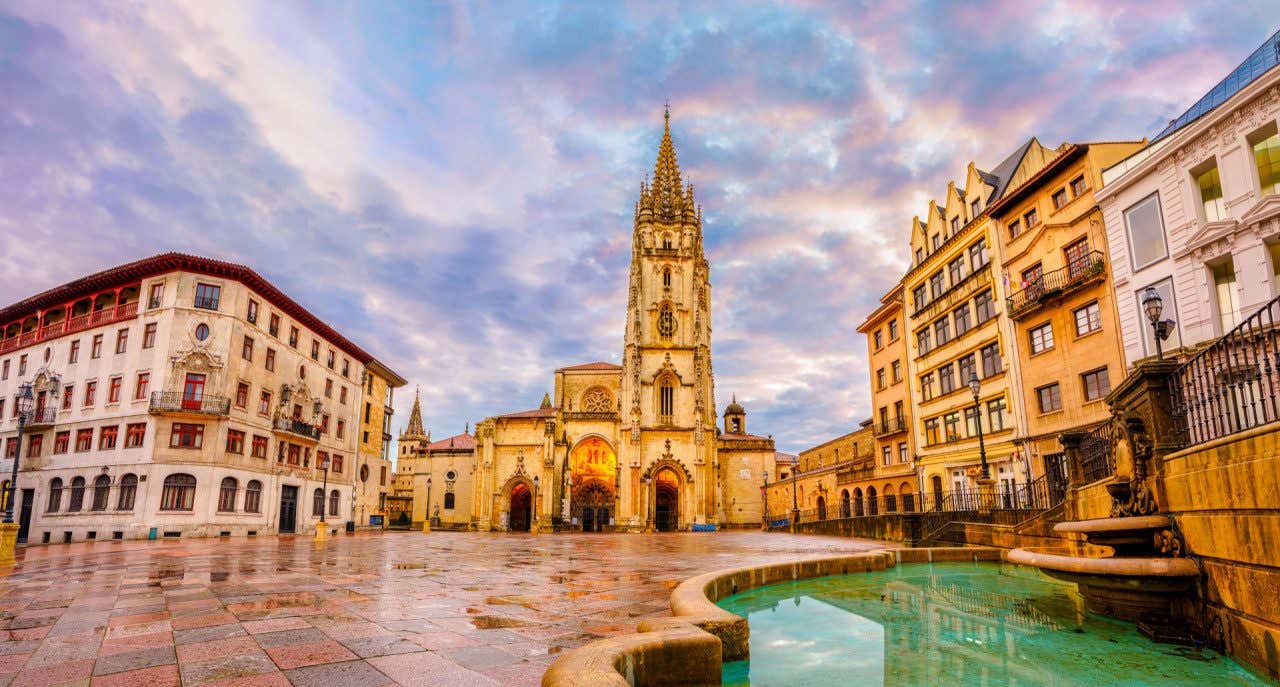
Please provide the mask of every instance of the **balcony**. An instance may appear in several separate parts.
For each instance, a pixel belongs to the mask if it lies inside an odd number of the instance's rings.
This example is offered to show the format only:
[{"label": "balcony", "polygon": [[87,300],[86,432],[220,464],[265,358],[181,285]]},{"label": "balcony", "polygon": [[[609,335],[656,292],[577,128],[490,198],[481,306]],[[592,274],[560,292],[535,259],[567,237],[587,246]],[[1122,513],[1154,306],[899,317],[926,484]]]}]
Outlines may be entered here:
[{"label": "balcony", "polygon": [[5,353],[59,337],[80,332],[95,327],[110,324],[137,316],[138,302],[134,301],[116,306],[101,309],[42,326],[9,338],[0,342],[0,353]]},{"label": "balcony", "polygon": [[157,391],[151,393],[149,411],[156,414],[173,414],[189,416],[201,416],[228,417],[230,408],[230,398],[205,394],[198,396],[171,391]]},{"label": "balcony", "polygon": [[1065,267],[1045,273],[1033,282],[1006,298],[1007,310],[1010,317],[1016,320],[1027,316],[1044,306],[1084,286],[1104,279],[1106,272],[1105,257],[1102,252],[1095,250],[1071,262]]},{"label": "balcony", "polygon": [[905,432],[907,428],[905,418],[901,417],[896,417],[884,420],[873,425],[873,435],[877,437],[882,436],[895,434],[901,432]]},{"label": "balcony", "polygon": [[305,439],[314,442],[318,442],[321,434],[319,427],[298,419],[286,418],[277,418],[273,424],[273,429],[278,433],[282,432],[292,436]]},{"label": "balcony", "polygon": [[46,428],[55,424],[57,408],[52,406],[32,409],[26,420],[25,425],[26,430],[36,430]]},{"label": "balcony", "polygon": [[857,465],[845,470],[838,471],[836,477],[837,485],[849,484],[865,480],[869,480],[874,478],[876,469],[874,462],[868,462],[863,464]]}]

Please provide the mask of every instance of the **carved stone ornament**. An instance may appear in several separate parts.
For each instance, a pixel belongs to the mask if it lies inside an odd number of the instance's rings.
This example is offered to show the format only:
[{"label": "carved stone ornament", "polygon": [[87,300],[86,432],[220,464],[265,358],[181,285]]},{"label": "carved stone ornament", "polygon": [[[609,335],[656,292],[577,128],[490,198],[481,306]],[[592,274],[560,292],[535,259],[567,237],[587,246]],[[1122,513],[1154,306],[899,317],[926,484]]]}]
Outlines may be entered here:
[{"label": "carved stone ornament", "polygon": [[1130,517],[1154,515],[1158,512],[1158,507],[1153,494],[1148,485],[1148,480],[1143,479],[1131,482],[1128,499],[1113,498],[1113,503],[1110,515],[1114,517]]},{"label": "carved stone ornament", "polygon": [[1183,543],[1181,537],[1171,529],[1167,528],[1154,532],[1154,545],[1156,549],[1161,555],[1171,557],[1181,557],[1183,553]]}]

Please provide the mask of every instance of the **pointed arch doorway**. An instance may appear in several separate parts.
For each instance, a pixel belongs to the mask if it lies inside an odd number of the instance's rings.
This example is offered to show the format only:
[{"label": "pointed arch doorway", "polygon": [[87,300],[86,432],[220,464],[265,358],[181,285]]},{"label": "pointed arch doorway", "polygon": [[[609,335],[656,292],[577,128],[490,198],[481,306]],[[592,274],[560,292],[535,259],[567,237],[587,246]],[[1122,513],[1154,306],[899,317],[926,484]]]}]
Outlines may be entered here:
[{"label": "pointed arch doorway", "polygon": [[678,531],[679,527],[679,479],[674,470],[668,467],[663,467],[657,474],[655,478],[655,502],[654,525],[656,530],[662,532]]},{"label": "pointed arch doorway", "polygon": [[509,531],[530,532],[532,509],[532,494],[528,486],[523,482],[519,482],[511,488],[509,508]]},{"label": "pointed arch doorway", "polygon": [[617,457],[611,445],[599,436],[588,436],[578,443],[571,452],[570,465],[571,474],[570,511],[572,522],[584,532],[599,533],[612,526],[616,501]]}]

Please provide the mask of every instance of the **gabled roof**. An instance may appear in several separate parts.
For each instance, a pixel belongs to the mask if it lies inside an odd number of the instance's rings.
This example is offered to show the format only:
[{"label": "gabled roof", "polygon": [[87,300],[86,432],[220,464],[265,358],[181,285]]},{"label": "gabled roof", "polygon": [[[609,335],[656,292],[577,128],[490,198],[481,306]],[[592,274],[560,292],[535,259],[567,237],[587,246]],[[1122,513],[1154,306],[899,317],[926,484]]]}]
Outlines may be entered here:
[{"label": "gabled roof", "polygon": [[1022,161],[1033,144],[1037,142],[1036,137],[1031,137],[993,169],[989,176],[994,177],[993,185],[995,190],[988,201],[988,205],[1003,196]]},{"label": "gabled roof", "polygon": [[621,366],[605,362],[594,362],[590,363],[559,368],[557,371],[613,371],[622,370]]},{"label": "gabled roof", "polygon": [[495,416],[500,419],[525,419],[548,418],[553,418],[559,407],[548,407]]},{"label": "gabled roof", "polygon": [[427,451],[470,450],[474,450],[476,446],[476,442],[474,437],[467,433],[463,433],[453,437],[430,443],[427,447]]},{"label": "gabled roof", "polygon": [[1199,100],[1178,117],[1170,121],[1168,125],[1152,138],[1153,143],[1172,134],[1203,116],[1209,113],[1264,74],[1280,64],[1280,29],[1265,41],[1238,66]]}]

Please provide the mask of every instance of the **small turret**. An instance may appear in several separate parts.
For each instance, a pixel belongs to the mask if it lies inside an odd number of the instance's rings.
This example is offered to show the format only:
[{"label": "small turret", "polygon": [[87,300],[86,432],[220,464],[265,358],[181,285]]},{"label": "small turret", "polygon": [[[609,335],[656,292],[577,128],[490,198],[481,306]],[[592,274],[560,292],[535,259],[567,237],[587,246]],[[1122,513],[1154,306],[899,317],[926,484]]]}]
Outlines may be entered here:
[{"label": "small turret", "polygon": [[726,408],[724,414],[724,432],[727,434],[746,434],[745,419],[746,411],[736,400],[736,394],[733,394],[732,401]]}]

